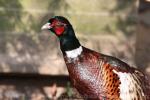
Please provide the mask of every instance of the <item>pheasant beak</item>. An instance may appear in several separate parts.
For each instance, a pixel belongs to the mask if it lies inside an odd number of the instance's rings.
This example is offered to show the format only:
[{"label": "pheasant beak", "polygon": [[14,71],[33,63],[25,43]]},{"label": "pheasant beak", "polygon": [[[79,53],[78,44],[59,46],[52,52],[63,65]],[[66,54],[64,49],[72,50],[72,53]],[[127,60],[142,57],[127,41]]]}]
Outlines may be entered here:
[{"label": "pheasant beak", "polygon": [[51,29],[52,27],[51,28],[51,23],[48,23],[44,24],[41,28],[41,30]]}]

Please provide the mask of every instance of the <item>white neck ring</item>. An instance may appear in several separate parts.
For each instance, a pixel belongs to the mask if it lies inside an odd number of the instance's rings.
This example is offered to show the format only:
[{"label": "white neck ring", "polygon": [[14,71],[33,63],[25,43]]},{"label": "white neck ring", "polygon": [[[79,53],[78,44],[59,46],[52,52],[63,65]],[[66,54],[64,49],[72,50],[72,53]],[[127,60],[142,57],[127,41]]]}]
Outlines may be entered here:
[{"label": "white neck ring", "polygon": [[83,50],[82,46],[80,46],[80,47],[69,51],[65,51],[68,58],[75,58],[79,56],[82,52]]}]

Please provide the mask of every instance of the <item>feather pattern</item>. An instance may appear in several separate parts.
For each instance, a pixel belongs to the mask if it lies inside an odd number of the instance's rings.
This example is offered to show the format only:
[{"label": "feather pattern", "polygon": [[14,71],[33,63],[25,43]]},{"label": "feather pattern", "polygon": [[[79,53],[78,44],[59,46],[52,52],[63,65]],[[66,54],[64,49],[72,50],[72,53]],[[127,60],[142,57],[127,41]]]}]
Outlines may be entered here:
[{"label": "feather pattern", "polygon": [[113,64],[108,60],[108,56],[95,52],[84,47],[81,48],[83,48],[83,52],[78,57],[74,58],[69,58],[66,56],[64,56],[65,61],[70,75],[71,76],[71,80],[76,89],[83,95],[83,97],[93,98],[91,99],[95,98],[101,100],[105,99],[108,100],[148,100],[145,95],[146,95],[144,86],[145,86],[144,78],[144,74],[133,68],[131,68],[128,72],[127,70],[129,66],[122,66],[125,64],[121,61],[116,59],[116,61],[114,60]]},{"label": "feather pattern", "polygon": [[[118,72],[114,70],[112,71],[117,74],[119,77],[121,83],[119,87],[120,89],[120,96],[121,100],[146,100],[146,98],[144,94],[144,89],[142,85],[144,85],[143,80],[142,82],[141,78],[144,77],[141,72],[140,74],[136,69],[134,73],[120,72]],[[140,76],[141,74],[142,76]]]},{"label": "feather pattern", "polygon": [[70,78],[73,85],[83,97],[83,98],[91,100],[150,100],[150,86],[148,81],[145,75],[136,69],[131,67],[127,64],[120,60],[114,57],[105,55],[91,50],[81,46],[80,42],[78,40],[75,35],[74,30],[70,22],[65,18],[61,16],[55,16],[48,21],[48,24],[46,24],[41,28],[43,29],[47,29],[55,33],[58,38],[59,38],[60,42],[60,47],[63,54],[64,59],[67,66]]}]

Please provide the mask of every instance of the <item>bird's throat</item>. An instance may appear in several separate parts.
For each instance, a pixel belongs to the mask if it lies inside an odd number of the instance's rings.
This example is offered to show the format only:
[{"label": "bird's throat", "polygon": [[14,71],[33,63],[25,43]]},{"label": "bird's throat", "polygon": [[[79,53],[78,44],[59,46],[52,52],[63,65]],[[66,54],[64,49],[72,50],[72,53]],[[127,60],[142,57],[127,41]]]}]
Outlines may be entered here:
[{"label": "bird's throat", "polygon": [[68,38],[70,37],[66,38],[62,38],[64,39],[60,40],[60,43],[61,51],[67,55],[69,56],[67,57],[76,57],[76,55],[78,55],[82,52],[82,48],[78,40],[74,37],[75,38],[72,37]]},{"label": "bird's throat", "polygon": [[63,53],[64,54],[68,55],[67,56],[72,58],[77,56],[78,55],[82,52],[82,48],[78,40],[75,35],[74,31],[72,27],[68,27],[70,28],[66,29],[66,31],[64,31],[63,35],[59,37],[60,41],[60,44],[61,50]]}]

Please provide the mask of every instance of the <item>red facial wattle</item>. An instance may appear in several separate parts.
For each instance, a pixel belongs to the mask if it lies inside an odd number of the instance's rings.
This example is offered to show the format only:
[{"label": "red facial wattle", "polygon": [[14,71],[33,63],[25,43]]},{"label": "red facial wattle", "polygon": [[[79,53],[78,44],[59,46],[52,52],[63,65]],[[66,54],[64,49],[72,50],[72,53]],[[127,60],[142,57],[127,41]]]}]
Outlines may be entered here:
[{"label": "red facial wattle", "polygon": [[54,29],[56,33],[56,35],[60,35],[63,34],[64,30],[65,30],[63,26],[61,27],[55,27],[55,29]]}]

